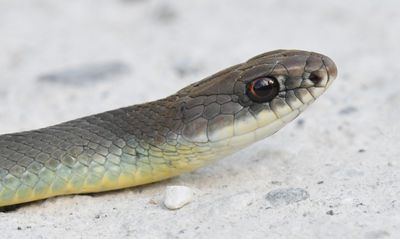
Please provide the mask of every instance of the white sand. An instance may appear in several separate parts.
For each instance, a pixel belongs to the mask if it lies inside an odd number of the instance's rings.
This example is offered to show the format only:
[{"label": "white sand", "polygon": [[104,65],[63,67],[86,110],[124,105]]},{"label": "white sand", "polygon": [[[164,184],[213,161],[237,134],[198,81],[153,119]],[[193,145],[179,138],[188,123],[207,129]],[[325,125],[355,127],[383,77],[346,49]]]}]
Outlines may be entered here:
[{"label": "white sand", "polygon": [[[336,61],[340,72],[339,77],[326,94],[298,119],[270,138],[201,170],[159,183],[95,196],[69,196],[33,203],[7,213],[0,213],[0,238],[229,238],[400,238],[400,232],[400,81],[399,40],[400,18],[398,1],[358,1],[219,0],[161,1],[139,0],[90,0],[68,1],[34,0],[0,0],[0,132],[5,133],[42,127],[93,113],[163,97],[173,93],[182,87],[226,67],[263,52],[279,48],[294,48],[317,51],[328,55]],[[197,190],[195,200],[181,209],[171,211],[162,206],[163,193],[167,185],[185,185]],[[75,72],[86,80],[84,85],[73,81]],[[111,73],[98,71],[105,63]]]}]

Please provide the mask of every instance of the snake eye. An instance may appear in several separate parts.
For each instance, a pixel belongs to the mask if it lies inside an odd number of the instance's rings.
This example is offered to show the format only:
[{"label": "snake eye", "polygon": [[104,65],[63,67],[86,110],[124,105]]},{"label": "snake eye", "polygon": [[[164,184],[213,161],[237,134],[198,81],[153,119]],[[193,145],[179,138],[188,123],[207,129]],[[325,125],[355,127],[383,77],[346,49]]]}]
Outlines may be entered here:
[{"label": "snake eye", "polygon": [[280,88],[279,83],[276,78],[269,76],[267,77],[261,77],[256,79],[252,81],[247,84],[247,94],[253,101],[260,102],[268,102],[275,98],[278,94]]}]

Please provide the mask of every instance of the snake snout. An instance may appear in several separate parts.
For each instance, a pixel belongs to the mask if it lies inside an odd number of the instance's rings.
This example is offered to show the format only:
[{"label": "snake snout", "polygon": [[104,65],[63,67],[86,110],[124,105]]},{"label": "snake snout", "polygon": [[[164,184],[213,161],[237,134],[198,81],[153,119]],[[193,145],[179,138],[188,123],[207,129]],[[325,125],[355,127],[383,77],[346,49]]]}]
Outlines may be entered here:
[{"label": "snake snout", "polygon": [[337,75],[337,68],[335,63],[328,57],[325,56],[322,58],[328,74],[330,82],[335,79],[336,79]]},{"label": "snake snout", "polygon": [[[307,60],[306,66],[305,70],[311,71],[309,78],[315,85],[315,86],[326,87],[330,85],[335,78],[336,80],[337,74],[337,69],[336,65],[333,60],[326,56],[318,53],[313,52]],[[318,69],[312,70],[311,69],[315,67],[319,68]],[[326,81],[323,80],[323,78],[326,78]]]}]

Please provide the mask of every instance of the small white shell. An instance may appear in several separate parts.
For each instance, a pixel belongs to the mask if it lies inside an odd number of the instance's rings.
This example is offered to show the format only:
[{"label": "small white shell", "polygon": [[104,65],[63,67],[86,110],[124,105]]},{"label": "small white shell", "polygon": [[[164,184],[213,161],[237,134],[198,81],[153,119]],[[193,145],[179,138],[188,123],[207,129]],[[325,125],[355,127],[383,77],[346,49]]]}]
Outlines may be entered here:
[{"label": "small white shell", "polygon": [[164,204],[167,208],[172,210],[181,208],[182,207],[189,203],[193,200],[194,193],[192,189],[188,187],[184,186],[168,186],[165,191]]}]

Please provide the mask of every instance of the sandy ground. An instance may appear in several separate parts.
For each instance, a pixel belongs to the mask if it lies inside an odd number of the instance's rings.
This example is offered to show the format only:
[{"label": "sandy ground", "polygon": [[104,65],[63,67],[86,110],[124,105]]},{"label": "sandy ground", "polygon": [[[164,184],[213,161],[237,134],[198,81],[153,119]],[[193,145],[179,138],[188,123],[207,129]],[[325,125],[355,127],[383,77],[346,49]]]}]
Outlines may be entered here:
[{"label": "sandy ground", "polygon": [[[396,1],[359,1],[218,0],[162,1],[140,0],[82,0],[62,1],[40,0],[0,0],[0,132],[5,133],[42,127],[93,113],[163,97],[218,70],[263,52],[280,48],[296,48],[321,52],[335,60],[340,72],[339,77],[326,94],[298,119],[270,138],[201,170],[155,184],[104,194],[61,197],[34,203],[0,214],[0,238],[323,238],[400,238],[400,232],[400,106],[399,55],[400,4]],[[179,210],[171,211],[162,206],[163,193],[167,185],[186,185],[196,190],[195,201]]]}]

